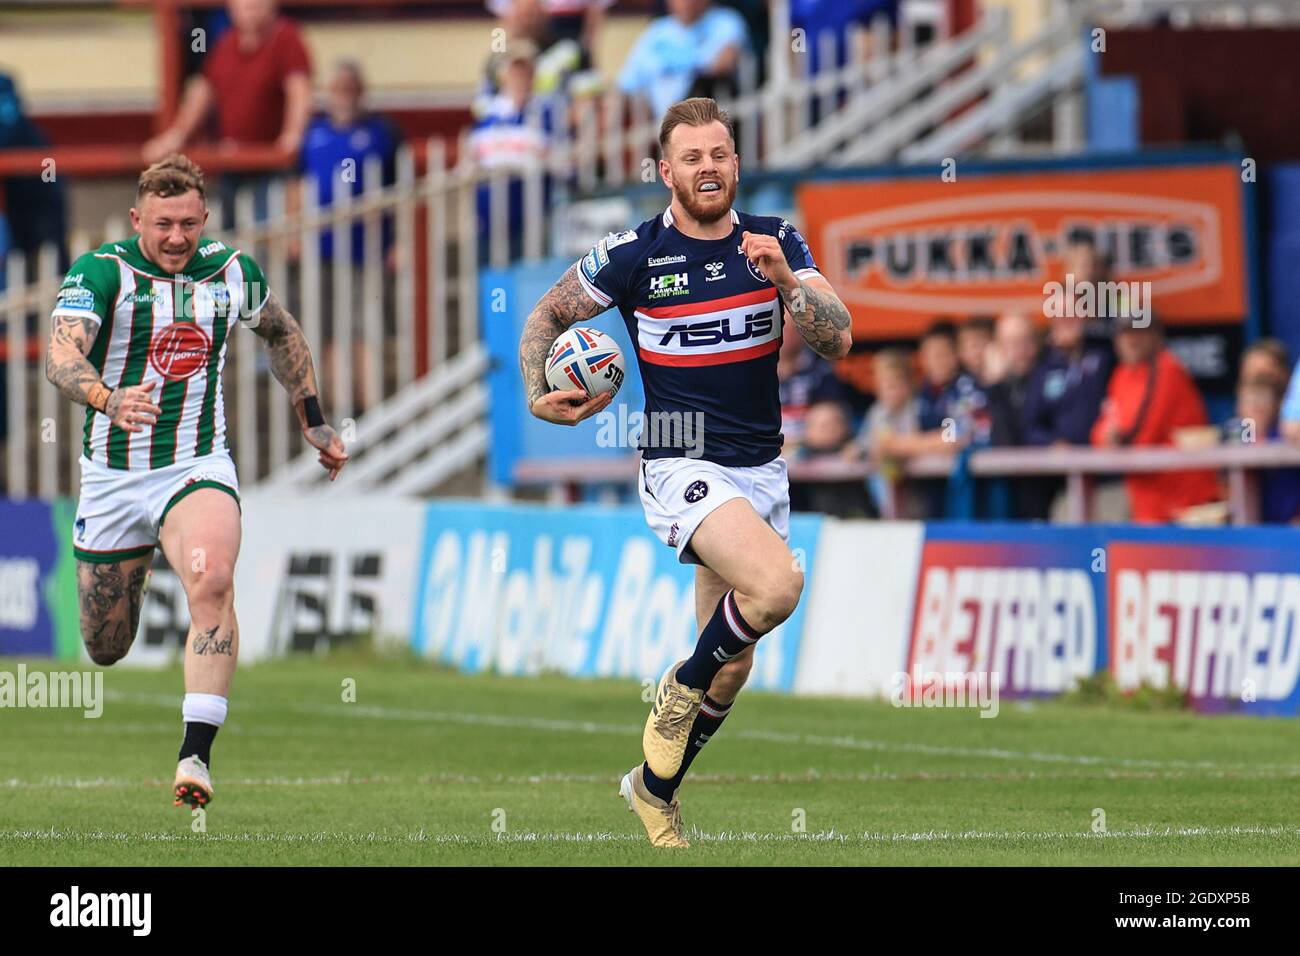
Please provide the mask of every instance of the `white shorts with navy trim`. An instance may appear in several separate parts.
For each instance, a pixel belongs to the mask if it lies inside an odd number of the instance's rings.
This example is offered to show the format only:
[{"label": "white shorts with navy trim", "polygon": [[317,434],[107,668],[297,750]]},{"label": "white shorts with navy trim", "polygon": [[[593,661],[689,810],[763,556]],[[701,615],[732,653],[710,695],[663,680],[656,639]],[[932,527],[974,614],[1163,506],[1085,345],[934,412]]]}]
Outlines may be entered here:
[{"label": "white shorts with navy trim", "polygon": [[648,524],[662,543],[677,550],[679,562],[690,564],[701,563],[688,545],[693,534],[705,517],[722,504],[735,498],[748,500],[760,516],[788,543],[790,503],[786,461],[782,456],[760,466],[726,466],[703,460],[684,457],[642,459],[638,488]]}]

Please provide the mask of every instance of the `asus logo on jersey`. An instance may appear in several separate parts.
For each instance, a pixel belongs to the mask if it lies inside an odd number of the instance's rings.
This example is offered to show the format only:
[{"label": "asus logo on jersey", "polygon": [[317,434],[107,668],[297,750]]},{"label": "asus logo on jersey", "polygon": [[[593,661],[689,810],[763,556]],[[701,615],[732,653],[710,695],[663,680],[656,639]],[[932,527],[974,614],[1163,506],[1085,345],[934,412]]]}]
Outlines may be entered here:
[{"label": "asus logo on jersey", "polygon": [[702,347],[766,336],[773,331],[773,309],[766,310],[745,315],[743,328],[734,329],[734,317],[723,320],[716,319],[671,326],[658,343],[662,346],[669,345],[674,336],[679,336],[680,347]]}]

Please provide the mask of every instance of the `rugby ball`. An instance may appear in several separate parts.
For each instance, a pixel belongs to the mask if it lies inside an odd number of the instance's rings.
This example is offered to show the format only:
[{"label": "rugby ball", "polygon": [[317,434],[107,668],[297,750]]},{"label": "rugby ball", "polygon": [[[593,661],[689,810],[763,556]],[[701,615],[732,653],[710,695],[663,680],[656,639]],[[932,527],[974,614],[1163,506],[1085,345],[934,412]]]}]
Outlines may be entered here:
[{"label": "rugby ball", "polygon": [[572,327],[556,338],[549,352],[545,368],[546,380],[552,390],[584,390],[591,398],[608,392],[613,397],[622,385],[625,371],[624,358],[620,347],[612,337],[597,329],[585,327]]}]

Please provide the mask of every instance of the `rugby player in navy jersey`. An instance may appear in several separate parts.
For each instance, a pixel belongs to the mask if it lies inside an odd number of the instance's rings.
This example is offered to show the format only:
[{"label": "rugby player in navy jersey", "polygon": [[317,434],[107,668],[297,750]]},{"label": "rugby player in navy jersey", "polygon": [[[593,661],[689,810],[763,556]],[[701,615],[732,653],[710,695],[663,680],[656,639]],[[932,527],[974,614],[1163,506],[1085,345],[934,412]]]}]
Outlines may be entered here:
[{"label": "rugby player in navy jersey", "polygon": [[803,590],[803,574],[788,545],[789,501],[776,370],[785,313],[811,348],[828,359],[842,358],[851,347],[850,314],[818,270],[803,239],[791,224],[778,218],[751,216],[732,209],[739,173],[732,122],[711,98],[691,98],[669,108],[661,124],[659,172],[673,195],[668,209],[632,230],[610,235],[568,270],[534,308],[523,331],[519,357],[531,414],[556,424],[573,425],[602,410],[612,401],[607,394],[591,399],[583,390],[549,391],[543,369],[553,340],[568,327],[618,307],[634,341],[647,401],[639,488],[648,523],[681,562],[696,565],[695,594],[700,634],[693,655],[669,668],[662,678],[643,734],[644,763],[624,776],[620,790],[656,847],[686,847],[676,792],[695,754],[722,724],[750,671],[756,642],[792,614]]}]

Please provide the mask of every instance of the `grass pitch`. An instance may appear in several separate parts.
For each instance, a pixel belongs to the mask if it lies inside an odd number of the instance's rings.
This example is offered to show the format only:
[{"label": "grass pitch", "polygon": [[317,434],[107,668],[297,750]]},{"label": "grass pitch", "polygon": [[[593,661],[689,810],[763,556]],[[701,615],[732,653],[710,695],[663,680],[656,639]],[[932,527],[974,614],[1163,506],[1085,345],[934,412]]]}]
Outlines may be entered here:
[{"label": "grass pitch", "polygon": [[[215,798],[198,833],[187,809],[171,807],[170,786],[180,734],[181,671],[105,670],[103,717],[91,720],[72,710],[0,709],[0,863],[21,865],[746,864],[1300,865],[1300,828],[1295,817],[1300,731],[1296,721],[1117,710],[1056,701],[1021,705],[1004,701],[999,717],[982,720],[974,710],[895,709],[886,703],[785,697],[746,692],[679,792],[692,849],[654,852],[616,792],[618,780],[640,757],[640,732],[648,708],[635,682],[465,676],[406,661],[384,661],[358,655],[284,661],[240,670],[232,693],[231,716],[213,748]],[[348,678],[355,681],[356,703],[341,699]],[[42,660],[27,668],[52,671],[59,666]],[[0,670],[15,671],[16,660],[0,660]]]}]

